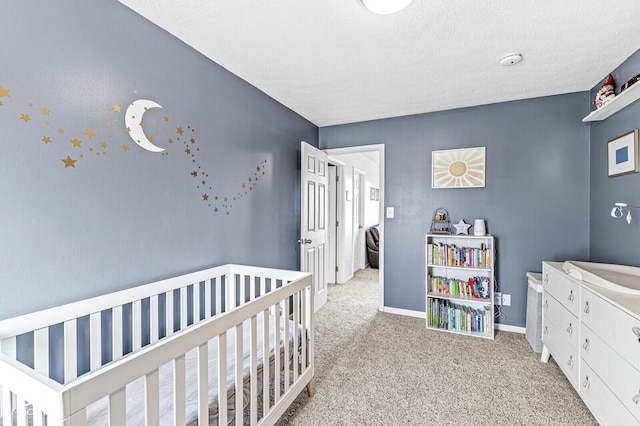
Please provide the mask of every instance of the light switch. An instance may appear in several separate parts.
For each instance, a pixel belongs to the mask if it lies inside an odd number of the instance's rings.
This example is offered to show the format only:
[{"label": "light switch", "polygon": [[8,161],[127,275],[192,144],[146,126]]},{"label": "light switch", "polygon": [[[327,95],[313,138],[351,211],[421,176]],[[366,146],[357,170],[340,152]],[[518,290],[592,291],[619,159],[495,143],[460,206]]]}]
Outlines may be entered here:
[{"label": "light switch", "polygon": [[387,207],[386,210],[386,218],[393,219],[395,214],[394,209],[394,207]]}]

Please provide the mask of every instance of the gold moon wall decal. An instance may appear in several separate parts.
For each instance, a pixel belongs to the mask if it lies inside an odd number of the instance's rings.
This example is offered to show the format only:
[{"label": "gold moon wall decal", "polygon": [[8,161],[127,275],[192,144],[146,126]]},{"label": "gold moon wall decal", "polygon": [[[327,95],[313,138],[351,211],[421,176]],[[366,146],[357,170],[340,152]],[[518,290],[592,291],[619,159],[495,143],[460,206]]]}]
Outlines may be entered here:
[{"label": "gold moon wall decal", "polygon": [[137,145],[151,152],[161,152],[165,150],[153,144],[145,135],[142,124],[143,117],[146,111],[151,108],[163,108],[158,104],[149,100],[139,99],[130,104],[125,113],[125,123],[130,136]]}]

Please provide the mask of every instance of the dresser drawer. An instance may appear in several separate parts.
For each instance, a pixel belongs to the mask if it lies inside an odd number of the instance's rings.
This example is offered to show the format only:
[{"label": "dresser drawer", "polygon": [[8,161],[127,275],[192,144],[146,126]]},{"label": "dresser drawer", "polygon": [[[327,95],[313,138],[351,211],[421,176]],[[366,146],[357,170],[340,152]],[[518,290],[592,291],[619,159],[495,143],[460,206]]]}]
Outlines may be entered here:
[{"label": "dresser drawer", "polygon": [[562,274],[544,265],[543,268],[543,289],[550,294],[571,312],[574,316],[578,317],[580,302],[579,298],[580,292],[580,286],[569,278],[566,274]]},{"label": "dresser drawer", "polygon": [[545,323],[543,330],[543,334],[542,339],[544,344],[550,352],[557,364],[568,378],[574,389],[578,390],[579,369],[578,366],[578,351],[577,346],[572,347],[563,337],[561,333],[556,327],[551,324]]},{"label": "dresser drawer", "polygon": [[588,363],[583,362],[581,368],[580,383],[578,392],[600,424],[605,425],[633,425],[639,423],[619,400],[613,394],[603,381],[593,370]]},{"label": "dresser drawer", "polygon": [[588,363],[591,369],[596,372],[599,378],[603,381],[622,404],[630,411],[639,423],[640,421],[640,401],[634,403],[634,398],[640,398],[640,371],[635,368],[621,357],[588,327],[583,325],[581,331],[581,335],[580,356],[582,361]]},{"label": "dresser drawer", "polygon": [[566,340],[569,345],[577,350],[579,342],[579,322],[576,316],[572,315],[561,303],[545,291],[544,296],[543,307],[545,324],[551,324],[559,331],[561,336]]},{"label": "dresser drawer", "polygon": [[640,334],[640,321],[601,298],[593,293],[588,288],[583,287],[582,292],[582,310],[581,314],[582,322],[586,325],[619,354],[623,358],[638,370],[640,370],[640,335],[636,335],[636,332]]}]

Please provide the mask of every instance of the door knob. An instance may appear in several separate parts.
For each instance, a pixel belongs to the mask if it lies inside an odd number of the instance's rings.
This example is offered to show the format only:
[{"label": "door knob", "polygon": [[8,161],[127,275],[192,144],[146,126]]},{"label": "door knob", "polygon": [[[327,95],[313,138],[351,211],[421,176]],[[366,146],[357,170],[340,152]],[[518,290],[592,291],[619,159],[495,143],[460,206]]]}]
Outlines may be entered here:
[{"label": "door knob", "polygon": [[312,240],[310,239],[300,239],[299,238],[298,243],[302,245],[307,244],[311,244],[312,242]]}]

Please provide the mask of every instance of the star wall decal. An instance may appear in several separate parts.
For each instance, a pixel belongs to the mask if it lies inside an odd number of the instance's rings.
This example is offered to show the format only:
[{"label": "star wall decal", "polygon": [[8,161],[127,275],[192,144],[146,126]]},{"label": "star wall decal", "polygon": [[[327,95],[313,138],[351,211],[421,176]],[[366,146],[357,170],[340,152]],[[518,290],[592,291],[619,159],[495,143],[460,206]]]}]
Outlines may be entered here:
[{"label": "star wall decal", "polygon": [[30,114],[23,114],[25,113],[21,114],[20,119],[25,121],[26,124],[29,120],[31,120],[30,116],[28,115]]},{"label": "star wall decal", "polygon": [[75,168],[75,164],[77,160],[73,160],[69,155],[65,159],[60,160],[64,163],[65,167],[65,168],[70,167]]},{"label": "star wall decal", "polygon": [[9,93],[9,89],[7,89],[0,85],[0,97],[10,97]]}]

